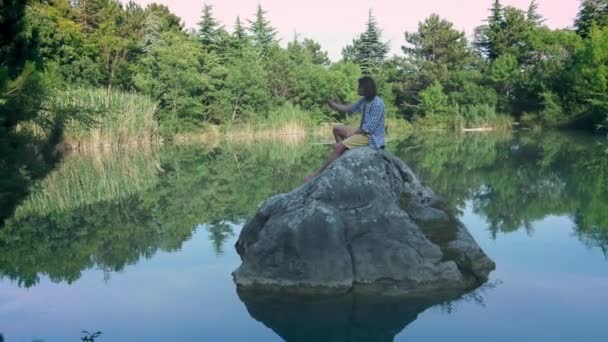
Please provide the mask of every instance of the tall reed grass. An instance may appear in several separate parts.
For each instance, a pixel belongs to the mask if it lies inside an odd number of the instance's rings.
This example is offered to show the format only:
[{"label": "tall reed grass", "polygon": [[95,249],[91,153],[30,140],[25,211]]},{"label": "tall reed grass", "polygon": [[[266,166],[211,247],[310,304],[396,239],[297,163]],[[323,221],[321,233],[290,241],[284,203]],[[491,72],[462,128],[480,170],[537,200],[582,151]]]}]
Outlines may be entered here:
[{"label": "tall reed grass", "polygon": [[81,87],[61,90],[49,100],[48,106],[51,115],[59,119],[64,118],[65,122],[64,136],[66,145],[71,149],[78,150],[111,149],[117,150],[132,146],[150,145],[158,140],[158,126],[155,117],[157,106],[153,100],[146,96],[122,91],[99,88],[87,88]]},{"label": "tall reed grass", "polygon": [[223,134],[227,140],[231,141],[252,140],[267,140],[271,141],[276,140],[301,141],[307,138],[309,128],[313,125],[310,113],[287,103],[269,112],[266,117],[259,121],[254,123],[240,123],[227,125],[223,127]]}]

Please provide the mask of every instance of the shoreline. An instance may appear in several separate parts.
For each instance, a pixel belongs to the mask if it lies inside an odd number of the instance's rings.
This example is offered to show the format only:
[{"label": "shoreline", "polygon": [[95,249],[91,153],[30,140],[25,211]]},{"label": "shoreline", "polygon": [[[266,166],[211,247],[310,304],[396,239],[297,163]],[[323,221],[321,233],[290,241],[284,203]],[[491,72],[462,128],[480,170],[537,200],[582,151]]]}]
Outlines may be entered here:
[{"label": "shoreline", "polygon": [[[259,142],[282,142],[292,144],[302,143],[312,138],[321,138],[332,139],[332,126],[346,123],[338,122],[325,122],[315,125],[310,125],[300,122],[288,122],[271,128],[262,124],[247,124],[230,126],[218,125],[209,125],[196,131],[178,133],[169,138],[164,138],[158,134],[144,139],[140,137],[132,139],[127,139],[123,142],[109,141],[101,141],[90,137],[82,139],[66,138],[61,144],[61,150],[67,154],[109,153],[129,150],[148,149],[166,145],[194,144],[198,143],[215,146],[223,142],[236,143]],[[514,130],[513,127],[484,126],[458,129],[452,129],[445,127],[431,127],[423,125],[412,124],[406,121],[402,122],[390,118],[387,122],[387,139],[391,139],[399,136],[413,134],[417,132],[435,132],[461,134],[470,133],[494,133]]]}]

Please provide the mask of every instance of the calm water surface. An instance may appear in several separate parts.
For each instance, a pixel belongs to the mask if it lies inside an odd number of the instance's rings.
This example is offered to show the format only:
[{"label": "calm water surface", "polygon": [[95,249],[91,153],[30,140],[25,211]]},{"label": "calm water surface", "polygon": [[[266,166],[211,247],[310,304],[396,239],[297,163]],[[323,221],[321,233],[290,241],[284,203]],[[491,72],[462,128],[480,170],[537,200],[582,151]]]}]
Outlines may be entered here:
[{"label": "calm water surface", "polygon": [[388,148],[408,162],[422,180],[456,207],[473,236],[497,265],[488,284],[456,300],[434,299],[387,303],[328,298],[301,302],[287,298],[257,298],[237,293],[229,273],[241,263],[232,246],[245,220],[253,214],[258,204],[272,194],[289,191],[300,184],[303,177],[319,165],[330,147],[318,143],[205,146],[182,146],[117,155],[72,156],[37,187],[0,232],[0,331],[6,341],[79,341],[83,330],[104,332],[96,341],[193,341],[407,341],[607,341],[605,315],[608,302],[608,142],[605,138],[553,133],[512,135],[414,136],[391,141]]}]

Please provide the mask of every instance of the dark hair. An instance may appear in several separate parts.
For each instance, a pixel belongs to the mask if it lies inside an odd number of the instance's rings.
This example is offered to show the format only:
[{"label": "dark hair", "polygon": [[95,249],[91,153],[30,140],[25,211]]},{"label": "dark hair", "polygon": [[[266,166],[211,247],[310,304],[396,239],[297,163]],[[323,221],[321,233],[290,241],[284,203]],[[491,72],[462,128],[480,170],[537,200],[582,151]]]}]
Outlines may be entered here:
[{"label": "dark hair", "polygon": [[375,82],[372,78],[368,76],[364,76],[364,77],[359,78],[358,83],[359,87],[363,89],[363,95],[367,100],[371,100],[377,96],[377,90]]}]

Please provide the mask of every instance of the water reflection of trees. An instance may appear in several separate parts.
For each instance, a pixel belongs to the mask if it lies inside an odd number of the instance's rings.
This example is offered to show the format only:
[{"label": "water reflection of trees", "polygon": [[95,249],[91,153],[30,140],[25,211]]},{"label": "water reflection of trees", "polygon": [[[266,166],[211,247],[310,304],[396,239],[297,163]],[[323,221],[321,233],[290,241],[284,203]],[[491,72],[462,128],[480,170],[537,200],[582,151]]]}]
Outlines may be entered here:
[{"label": "water reflection of trees", "polygon": [[[230,222],[239,223],[251,216],[261,202],[273,194],[289,191],[301,184],[303,177],[317,166],[326,154],[326,146],[271,144],[224,146],[208,150],[200,146],[181,146],[120,156],[104,156],[112,160],[99,160],[99,156],[69,160],[41,184],[34,194],[22,204],[0,232],[0,275],[17,281],[24,286],[34,286],[42,274],[54,281],[76,281],[85,269],[100,268],[106,272],[119,271],[143,258],[149,258],[159,251],[178,250],[201,224],[206,230],[213,247],[219,255],[225,250],[225,241],[234,235]],[[567,215],[573,218],[575,232],[583,243],[608,251],[608,162],[606,142],[600,138],[543,133],[531,134],[451,136],[434,135],[410,137],[388,146],[411,165],[425,182],[460,210],[470,201],[476,213],[486,218],[493,234],[533,228],[532,222],[550,215]]]},{"label": "water reflection of trees", "polygon": [[143,258],[151,258],[158,250],[171,251],[179,249],[192,235],[194,230],[202,224],[208,232],[216,253],[222,253],[225,240],[234,234],[228,222],[241,222],[251,215],[260,202],[274,193],[285,192],[301,183],[302,178],[317,164],[325,151],[317,146],[265,145],[229,146],[208,151],[199,146],[183,146],[166,149],[159,153],[155,151],[123,155],[80,157],[67,161],[50,177],[41,183],[36,192],[18,208],[14,217],[8,220],[5,228],[0,231],[0,276],[7,277],[27,287],[37,284],[41,275],[46,275],[54,282],[77,280],[84,269],[99,268],[106,272],[119,271]]},{"label": "water reflection of trees", "polygon": [[569,215],[576,224],[575,230],[583,242],[600,247],[606,252],[608,244],[608,212],[604,209],[608,203],[608,143],[605,138],[561,133],[523,134],[514,133],[510,135],[421,136],[411,137],[398,143],[394,147],[398,154],[412,165],[428,185],[461,210],[467,201],[472,201],[473,210],[486,218],[494,237],[499,232],[508,232],[520,229],[532,229],[532,222],[550,215]]}]

